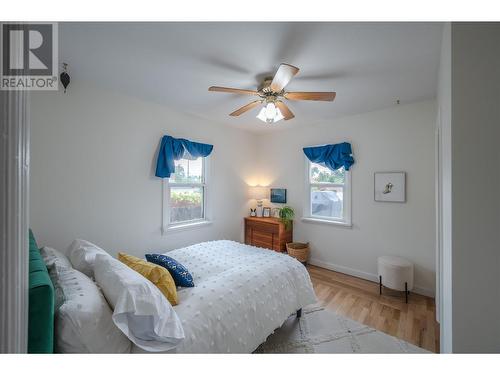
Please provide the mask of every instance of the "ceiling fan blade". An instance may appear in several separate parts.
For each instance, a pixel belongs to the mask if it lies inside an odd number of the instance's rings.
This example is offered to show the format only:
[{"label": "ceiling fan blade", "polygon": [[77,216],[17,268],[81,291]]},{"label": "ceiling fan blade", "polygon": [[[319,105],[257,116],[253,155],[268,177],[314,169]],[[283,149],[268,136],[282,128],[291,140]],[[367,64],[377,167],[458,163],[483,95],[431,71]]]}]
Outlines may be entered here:
[{"label": "ceiling fan blade", "polygon": [[259,93],[255,90],[238,89],[234,88],[223,87],[215,86],[211,86],[207,91],[222,92],[250,95],[259,95]]},{"label": "ceiling fan blade", "polygon": [[334,100],[336,96],[336,92],[287,92],[284,97],[287,99],[292,100],[304,100],[325,101],[332,101]]},{"label": "ceiling fan blade", "polygon": [[263,102],[260,100],[256,100],[238,109],[230,114],[230,116],[238,116],[261,104]]},{"label": "ceiling fan blade", "polygon": [[279,109],[285,120],[287,120],[291,119],[295,117],[294,115],[288,107],[287,105],[280,101],[276,101],[276,105]]},{"label": "ceiling fan blade", "polygon": [[276,92],[280,92],[291,80],[298,72],[300,69],[291,65],[282,63],[279,67],[271,83],[270,87],[272,91]]}]

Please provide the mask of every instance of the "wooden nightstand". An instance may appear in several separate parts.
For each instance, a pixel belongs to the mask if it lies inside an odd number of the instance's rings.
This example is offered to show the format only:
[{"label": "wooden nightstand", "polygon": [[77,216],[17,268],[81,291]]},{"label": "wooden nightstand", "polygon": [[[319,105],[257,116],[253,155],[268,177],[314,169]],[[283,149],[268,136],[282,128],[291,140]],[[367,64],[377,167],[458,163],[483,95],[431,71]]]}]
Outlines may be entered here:
[{"label": "wooden nightstand", "polygon": [[286,243],[293,242],[292,226],[291,222],[289,229],[285,229],[285,225],[280,220],[275,218],[253,217],[245,217],[245,243],[251,245],[271,249],[280,252],[286,251]]}]

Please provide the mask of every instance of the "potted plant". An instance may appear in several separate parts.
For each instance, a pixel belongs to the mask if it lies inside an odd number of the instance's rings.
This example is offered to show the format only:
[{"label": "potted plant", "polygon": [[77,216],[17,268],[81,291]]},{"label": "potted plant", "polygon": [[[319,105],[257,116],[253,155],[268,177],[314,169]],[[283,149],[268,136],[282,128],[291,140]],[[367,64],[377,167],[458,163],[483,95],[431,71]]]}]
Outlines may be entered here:
[{"label": "potted plant", "polygon": [[[308,257],[310,252],[309,243],[303,243],[294,242],[286,244],[287,252],[289,255],[295,258],[305,265],[307,262]],[[280,219],[284,224],[287,231],[290,227],[292,222],[295,216],[294,209],[289,206],[285,206],[279,210],[279,215]]]},{"label": "potted plant", "polygon": [[281,208],[280,207],[279,214],[280,219],[284,224],[286,229],[289,229],[291,225],[293,218],[294,220],[295,214],[294,209],[289,206],[285,206]]}]

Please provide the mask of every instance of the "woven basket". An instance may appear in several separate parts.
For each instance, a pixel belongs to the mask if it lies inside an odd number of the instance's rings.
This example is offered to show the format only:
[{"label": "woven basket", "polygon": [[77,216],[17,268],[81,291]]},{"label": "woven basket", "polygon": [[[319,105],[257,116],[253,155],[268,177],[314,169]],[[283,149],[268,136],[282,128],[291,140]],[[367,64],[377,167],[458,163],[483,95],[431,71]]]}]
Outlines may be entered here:
[{"label": "woven basket", "polygon": [[286,244],[288,254],[303,263],[307,262],[308,257],[310,252],[309,243],[303,243],[294,242],[290,243]]}]

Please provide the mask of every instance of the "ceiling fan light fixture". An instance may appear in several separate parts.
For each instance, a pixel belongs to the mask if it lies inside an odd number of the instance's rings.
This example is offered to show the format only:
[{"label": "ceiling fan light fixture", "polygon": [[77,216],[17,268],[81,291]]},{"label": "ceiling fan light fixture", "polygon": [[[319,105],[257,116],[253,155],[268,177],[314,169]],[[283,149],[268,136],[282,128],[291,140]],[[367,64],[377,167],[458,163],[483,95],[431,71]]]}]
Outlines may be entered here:
[{"label": "ceiling fan light fixture", "polygon": [[276,108],[276,115],[274,119],[274,122],[280,121],[280,120],[284,119],[284,117],[281,112],[279,108]]},{"label": "ceiling fan light fixture", "polygon": [[256,117],[262,121],[265,122],[267,122],[266,111],[266,107],[265,107],[261,108],[261,109]]},{"label": "ceiling fan light fixture", "polygon": [[259,113],[256,117],[262,121],[268,123],[274,123],[283,119],[284,117],[279,109],[280,108],[277,108],[273,102],[269,102],[266,106],[261,109]]},{"label": "ceiling fan light fixture", "polygon": [[264,122],[271,124],[283,120],[292,120],[295,116],[285,102],[289,100],[296,101],[302,100],[311,101],[319,101],[330,102],[334,100],[336,96],[336,92],[293,92],[285,91],[285,88],[294,76],[299,72],[299,68],[282,62],[273,77],[265,78],[257,90],[241,89],[232,88],[228,87],[214,86],[209,87],[208,91],[242,94],[256,96],[260,98],[241,107],[229,114],[234,117],[239,116],[262,104],[265,106],[259,112],[257,118]]},{"label": "ceiling fan light fixture", "polygon": [[266,116],[269,122],[273,122],[272,121],[276,115],[276,107],[274,103],[273,102],[269,102],[266,106]]}]

